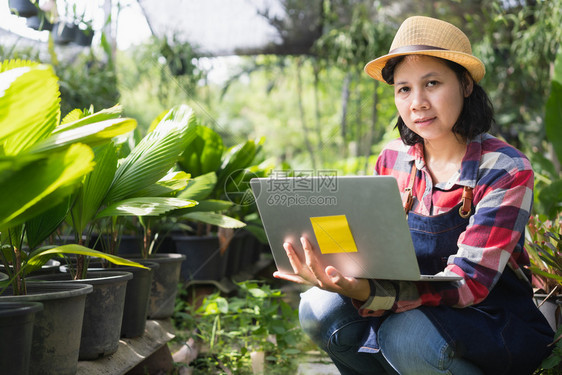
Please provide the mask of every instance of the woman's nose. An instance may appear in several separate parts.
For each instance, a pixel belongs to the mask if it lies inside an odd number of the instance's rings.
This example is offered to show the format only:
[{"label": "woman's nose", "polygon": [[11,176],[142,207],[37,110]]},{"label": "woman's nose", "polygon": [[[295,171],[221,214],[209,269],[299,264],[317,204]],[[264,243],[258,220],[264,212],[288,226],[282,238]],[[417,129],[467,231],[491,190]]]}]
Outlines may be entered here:
[{"label": "woman's nose", "polygon": [[415,110],[428,109],[429,107],[429,103],[427,98],[423,90],[412,90],[411,101],[411,102],[410,106],[411,110]]}]

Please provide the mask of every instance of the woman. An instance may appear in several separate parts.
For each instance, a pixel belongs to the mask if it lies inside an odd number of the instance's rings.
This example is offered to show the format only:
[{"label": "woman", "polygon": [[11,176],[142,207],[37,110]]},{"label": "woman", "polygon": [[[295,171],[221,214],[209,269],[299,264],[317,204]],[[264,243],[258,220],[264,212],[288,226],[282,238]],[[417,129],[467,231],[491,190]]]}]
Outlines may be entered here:
[{"label": "woman", "polygon": [[483,63],[472,55],[471,45],[464,33],[449,23],[426,17],[412,17],[405,20],[397,32],[389,53],[368,63],[364,69],[371,77],[394,86],[395,102],[399,117],[397,124],[401,138],[388,144],[377,160],[375,174],[395,176],[403,196],[404,204],[421,271],[425,274],[440,273],[461,275],[462,280],[453,282],[422,282],[356,279],[342,274],[331,265],[322,270],[316,265],[314,252],[306,238],[300,239],[306,259],[299,259],[294,250],[298,244],[283,244],[296,274],[276,272],[274,277],[315,286],[302,295],[300,309],[301,326],[314,341],[329,354],[342,374],[531,374],[549,352],[547,345],[552,341],[553,332],[533,302],[529,275],[524,267],[530,261],[524,249],[524,231],[531,211],[533,188],[533,173],[528,159],[516,149],[486,133],[493,123],[493,111],[487,95],[478,84],[485,72]]}]

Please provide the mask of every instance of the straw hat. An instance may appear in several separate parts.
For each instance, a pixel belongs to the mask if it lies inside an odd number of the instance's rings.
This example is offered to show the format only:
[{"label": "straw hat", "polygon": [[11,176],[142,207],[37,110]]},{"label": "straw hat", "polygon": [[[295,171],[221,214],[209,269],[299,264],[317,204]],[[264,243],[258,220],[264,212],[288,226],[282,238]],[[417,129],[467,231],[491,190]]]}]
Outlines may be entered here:
[{"label": "straw hat", "polygon": [[485,66],[479,59],[472,55],[472,50],[470,42],[465,34],[452,24],[437,19],[420,16],[415,16],[406,19],[396,33],[388,54],[367,63],[364,69],[367,74],[377,80],[384,82],[381,72],[388,60],[394,57],[413,54],[433,56],[453,61],[466,68],[476,82],[480,81],[485,73]]}]

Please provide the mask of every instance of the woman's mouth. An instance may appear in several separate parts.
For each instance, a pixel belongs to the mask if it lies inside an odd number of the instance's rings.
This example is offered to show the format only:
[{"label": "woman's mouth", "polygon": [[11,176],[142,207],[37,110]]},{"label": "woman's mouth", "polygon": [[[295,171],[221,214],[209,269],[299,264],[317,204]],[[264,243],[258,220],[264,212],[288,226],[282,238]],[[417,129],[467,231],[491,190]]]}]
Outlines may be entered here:
[{"label": "woman's mouth", "polygon": [[428,125],[437,117],[427,117],[419,119],[418,119],[413,122],[418,126],[423,126]]}]

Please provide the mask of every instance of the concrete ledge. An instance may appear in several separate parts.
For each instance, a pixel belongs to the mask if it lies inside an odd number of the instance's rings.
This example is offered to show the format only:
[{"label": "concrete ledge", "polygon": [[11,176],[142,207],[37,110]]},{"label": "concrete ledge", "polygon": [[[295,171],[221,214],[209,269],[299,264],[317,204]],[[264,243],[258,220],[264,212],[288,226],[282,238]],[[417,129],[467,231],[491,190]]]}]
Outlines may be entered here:
[{"label": "concrete ledge", "polygon": [[[79,361],[78,366],[77,375],[116,375],[125,374],[157,352],[165,345],[174,338],[173,327],[170,320],[148,320],[146,324],[145,333],[141,337],[129,339],[121,339],[116,353],[93,361]],[[170,354],[170,363],[172,365],[172,359]],[[160,357],[158,361],[163,361]]]}]

